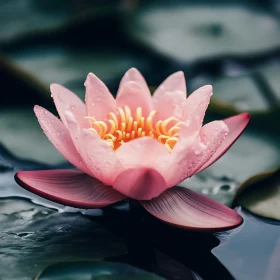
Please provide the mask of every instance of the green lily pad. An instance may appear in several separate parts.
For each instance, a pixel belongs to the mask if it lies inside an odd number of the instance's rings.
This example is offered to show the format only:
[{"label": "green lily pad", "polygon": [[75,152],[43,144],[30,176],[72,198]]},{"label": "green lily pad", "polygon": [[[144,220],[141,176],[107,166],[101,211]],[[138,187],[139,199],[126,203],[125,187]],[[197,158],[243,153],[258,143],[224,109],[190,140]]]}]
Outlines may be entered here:
[{"label": "green lily pad", "polygon": [[247,209],[251,212],[260,216],[268,218],[280,220],[280,169],[277,170],[258,174],[252,177],[243,183],[238,189],[234,203],[243,207]]},{"label": "green lily pad", "polygon": [[150,47],[163,55],[174,59],[178,61],[193,61],[199,59],[206,59],[227,56],[241,56],[252,55],[279,48],[280,42],[280,26],[279,22],[275,16],[253,5],[247,6],[239,4],[218,5],[200,4],[196,5],[183,3],[172,2],[168,5],[161,2],[153,1],[153,4],[143,6],[142,9],[138,9],[133,16],[129,18],[128,31],[129,35],[133,37],[140,42]]},{"label": "green lily pad", "polygon": [[222,203],[228,206],[231,206],[233,200],[238,186],[238,183],[234,180],[229,179],[224,177],[216,178],[211,175],[207,174],[205,177],[204,172],[193,176],[180,183],[179,186],[185,187],[192,190],[200,193]]},{"label": "green lily pad", "polygon": [[10,151],[20,157],[28,159],[36,160],[40,162],[49,163],[55,164],[64,160],[63,156],[57,151],[51,143],[43,132],[36,118],[32,107],[24,108],[25,107],[17,108],[10,108],[1,108],[0,113],[0,142],[6,146]]},{"label": "green lily pad", "polygon": [[83,99],[85,94],[84,87],[84,82],[88,73],[91,72],[95,73],[99,78],[105,81],[112,80],[117,78],[119,79],[127,70],[133,66],[143,70],[145,67],[147,62],[141,58],[134,55],[128,51],[116,50],[94,50],[72,49],[67,49],[62,46],[58,45],[53,47],[42,47],[26,49],[25,51],[10,53],[8,55],[12,62],[23,70],[32,75],[43,83],[48,88],[51,83],[59,83],[73,91]]},{"label": "green lily pad", "polygon": [[126,252],[126,247],[119,239],[96,223],[79,213],[60,213],[50,209],[43,207],[18,199],[5,199],[0,201],[0,252],[1,258],[0,275],[6,280],[28,280],[37,275],[42,269],[51,264],[57,262],[83,260],[87,261],[94,260],[100,260],[106,257],[111,257],[121,255]]},{"label": "green lily pad", "polygon": [[214,93],[213,98],[215,100],[229,104],[236,110],[241,111],[263,111],[269,109],[270,105],[267,99],[264,95],[251,76],[241,76],[237,77],[224,77],[216,80],[213,84]]},{"label": "green lily pad", "polygon": [[99,262],[73,262],[71,263],[60,263],[52,265],[46,268],[35,280],[77,280],[75,279],[84,280],[88,280],[92,279],[101,280],[128,280],[132,279],[139,280],[162,280],[164,279],[152,273],[147,272],[129,265],[121,263]]},{"label": "green lily pad", "polygon": [[64,1],[43,1],[39,1],[29,0],[25,1],[17,0],[11,0],[9,1],[1,1],[0,8],[0,19],[1,29],[0,42],[9,41],[29,33],[54,28],[60,26],[74,17],[84,12],[93,7],[93,1],[84,1],[79,5],[76,0]]},{"label": "green lily pad", "polygon": [[271,90],[278,100],[278,105],[280,105],[280,82],[279,78],[280,74],[280,64],[279,62],[277,63],[270,63],[258,68],[258,72],[260,73],[267,83]]}]

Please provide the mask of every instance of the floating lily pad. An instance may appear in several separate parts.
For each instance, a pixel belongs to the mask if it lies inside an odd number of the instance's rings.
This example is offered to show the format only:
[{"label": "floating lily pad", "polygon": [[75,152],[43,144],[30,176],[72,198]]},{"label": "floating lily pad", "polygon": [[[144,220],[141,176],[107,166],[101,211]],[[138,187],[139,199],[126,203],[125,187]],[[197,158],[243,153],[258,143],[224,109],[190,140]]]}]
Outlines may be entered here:
[{"label": "floating lily pad", "polygon": [[18,0],[11,0],[9,1],[1,1],[0,8],[0,19],[1,29],[0,42],[3,42],[11,40],[28,33],[57,27],[61,25],[76,16],[86,11],[90,8],[92,8],[95,1],[84,1],[80,3],[74,0],[56,2],[58,1],[40,1],[28,0],[24,1]]},{"label": "floating lily pad", "polygon": [[213,83],[214,94],[213,99],[229,104],[239,111],[263,111],[269,109],[270,105],[267,99],[257,85],[254,80],[251,76],[243,76],[239,77],[226,77],[218,79]]},{"label": "floating lily pad", "polygon": [[118,263],[102,262],[74,262],[72,263],[61,263],[55,264],[45,269],[36,279],[39,280],[87,280],[91,279],[102,280],[128,280],[132,279],[139,280],[162,280],[164,279],[153,274],[131,266],[127,264]]},{"label": "floating lily pad", "polygon": [[126,249],[120,240],[103,228],[84,216],[78,213],[58,213],[53,210],[32,204],[28,202],[17,199],[0,200],[0,250],[1,260],[0,275],[6,280],[28,280],[35,276],[44,268],[52,263],[64,261],[87,260],[100,260],[106,257],[110,257],[120,255],[125,253]]},{"label": "floating lily pad", "polygon": [[48,163],[52,163],[52,164],[60,162],[64,160],[63,156],[56,150],[43,132],[36,118],[32,107],[27,108],[21,107],[23,108],[1,108],[0,115],[0,142],[4,144],[10,151],[18,156],[23,158],[36,160],[40,162]]},{"label": "floating lily pad", "polygon": [[48,88],[51,83],[59,83],[70,89],[84,99],[84,82],[88,73],[91,72],[95,73],[99,78],[105,81],[109,81],[117,78],[119,79],[130,67],[136,67],[142,70],[146,68],[148,62],[139,57],[138,57],[127,51],[115,50],[96,50],[68,49],[59,45],[52,47],[44,47],[32,48],[16,53],[11,53],[8,55],[10,59],[22,69],[31,74],[43,83]]},{"label": "floating lily pad", "polygon": [[187,179],[179,184],[180,186],[185,187],[194,191],[198,192],[207,196],[228,206],[231,206],[233,200],[238,186],[238,184],[235,180],[224,177],[216,178],[208,174],[206,176],[202,173],[199,174]]},{"label": "floating lily pad", "polygon": [[251,212],[260,216],[280,220],[280,169],[275,171],[262,173],[254,176],[249,179],[242,184],[238,189],[235,200],[235,204],[243,206]]},{"label": "floating lily pad", "polygon": [[265,80],[270,88],[272,92],[278,100],[278,106],[280,103],[280,78],[279,80],[280,74],[280,63],[278,62],[274,63],[270,63],[259,68],[258,67],[258,72],[262,75]]},{"label": "floating lily pad", "polygon": [[170,5],[160,3],[160,7],[155,0],[154,4],[146,5],[141,9],[137,10],[132,18],[129,18],[128,31],[130,35],[140,42],[150,47],[163,55],[174,59],[178,61],[193,61],[199,59],[206,59],[227,56],[239,56],[252,55],[278,48],[280,44],[280,24],[276,17],[269,13],[253,6],[243,6],[239,4],[217,5],[202,4],[198,5],[178,3],[173,1]]}]

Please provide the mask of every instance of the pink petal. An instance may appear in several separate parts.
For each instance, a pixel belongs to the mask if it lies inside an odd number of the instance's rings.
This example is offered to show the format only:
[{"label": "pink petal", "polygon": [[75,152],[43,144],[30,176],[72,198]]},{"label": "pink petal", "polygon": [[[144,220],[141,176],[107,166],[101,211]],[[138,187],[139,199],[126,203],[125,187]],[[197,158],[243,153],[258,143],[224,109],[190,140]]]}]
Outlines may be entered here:
[{"label": "pink petal", "polygon": [[[154,139],[150,137],[144,137],[142,138],[138,138],[132,141],[125,143],[119,147],[116,151],[116,156],[122,164],[124,169],[130,169],[153,170],[157,173],[166,181],[165,175],[170,161],[169,160],[170,154],[165,146]],[[167,187],[166,183],[162,184],[158,184],[153,191],[148,188],[149,194],[144,193],[143,195],[148,195],[155,196],[164,191]],[[138,194],[138,190],[136,188],[135,192]],[[122,191],[119,189],[120,193]],[[129,189],[126,190],[129,191]],[[126,194],[126,192],[123,193]]]},{"label": "pink petal", "polygon": [[[168,162],[163,173],[165,179],[167,183],[168,188],[172,187],[192,175],[195,168],[200,161],[203,156],[203,152],[206,146],[201,145],[199,134],[195,132],[195,134],[191,136],[186,138],[184,137],[180,137],[172,152],[171,152],[169,157]],[[180,135],[185,127],[181,126]]]},{"label": "pink petal", "polygon": [[183,106],[186,101],[186,84],[184,74],[182,71],[173,74],[168,77],[156,90],[153,95],[153,99],[154,109],[159,113],[155,116],[156,120],[163,120],[173,116],[181,120],[183,111]]},{"label": "pink petal", "polygon": [[135,68],[132,68],[128,70],[123,77],[120,83],[119,90],[123,87],[125,83],[130,82],[135,82],[140,85],[143,89],[143,94],[146,96],[144,97],[149,99],[151,98],[151,94],[148,86],[144,78],[140,72]]},{"label": "pink petal", "polygon": [[185,125],[181,125],[180,133],[180,137],[178,142],[175,146],[171,154],[170,165],[166,171],[164,172],[168,187],[173,186],[181,182],[187,178],[192,176],[205,162],[209,160],[216,151],[221,145],[225,138],[228,132],[228,128],[223,121],[214,121],[202,127],[199,133],[195,133],[195,134],[189,137],[185,137],[185,135],[188,131]]},{"label": "pink petal", "polygon": [[183,117],[182,117],[188,127],[188,135],[191,135],[196,132],[199,131],[202,125],[206,110],[210,101],[210,98],[212,94],[212,86],[208,85],[207,85],[200,88],[193,93],[188,97],[186,102],[184,105],[183,113]]},{"label": "pink petal", "polygon": [[123,168],[122,164],[120,162],[116,156],[115,153],[105,140],[103,140],[96,134],[90,131],[86,130],[81,130],[78,141],[79,148],[79,152],[84,162],[92,175],[93,176],[98,179],[102,182],[107,185],[112,185],[116,177]]},{"label": "pink petal", "polygon": [[150,201],[142,201],[141,203],[147,211],[156,217],[166,222],[183,228],[195,230],[204,230],[217,231],[229,229],[237,226],[242,223],[242,218],[233,210],[209,198],[185,188],[175,187],[167,190],[158,197]]},{"label": "pink petal", "polygon": [[137,138],[132,141],[125,143],[118,148],[115,153],[117,158],[118,158],[125,168],[128,167],[142,166],[145,167],[153,167],[159,171],[160,171],[162,162],[164,157],[169,155],[167,148],[156,140],[151,137],[143,137],[141,138]]},{"label": "pink petal", "polygon": [[184,75],[185,74],[181,71],[174,73],[165,79],[162,84],[158,87],[156,91],[154,92],[153,97],[154,100],[158,100],[161,99],[162,94],[163,94],[166,92],[178,92],[178,96],[180,94],[182,98],[186,99],[187,92],[186,87],[186,83]]},{"label": "pink petal", "polygon": [[41,107],[36,105],[34,108],[34,111],[37,117],[41,127],[49,139],[59,152],[71,163],[78,168],[82,170],[88,174],[88,170],[83,162],[73,143],[70,135],[68,130],[64,124],[56,117],[48,111]]},{"label": "pink petal", "polygon": [[203,126],[200,131],[200,139],[202,144],[205,145],[205,148],[202,153],[203,153],[202,157],[200,161],[195,168],[193,172],[194,173],[195,173],[207,162],[208,162],[213,155],[221,146],[225,140],[227,135],[229,131],[229,129],[226,124],[222,121],[213,121]]},{"label": "pink petal", "polygon": [[61,204],[81,208],[97,208],[109,205],[126,198],[112,188],[104,185],[99,181],[79,171],[71,170],[41,170],[39,171],[21,171],[16,173],[15,178],[18,184],[24,188],[38,195]]},{"label": "pink petal", "polygon": [[92,73],[89,73],[85,82],[86,92],[86,100],[87,116],[93,117],[99,121],[106,121],[108,113],[112,112],[116,114],[116,105],[115,100],[104,83]]},{"label": "pink petal", "polygon": [[127,82],[122,85],[119,90],[116,99],[117,106],[122,108],[126,105],[130,108],[133,116],[135,116],[135,114],[137,107],[141,107],[142,108],[143,116],[147,117],[152,108],[152,100],[151,95],[148,96],[145,92],[145,88],[144,88],[139,84],[133,81],[129,82]]},{"label": "pink petal", "polygon": [[113,185],[113,188],[125,195],[131,198],[139,200],[148,200],[153,198],[159,195],[166,188],[166,184],[164,179],[155,169],[149,168],[140,167],[138,168],[133,168],[127,169],[120,173],[117,177]]},{"label": "pink petal", "polygon": [[84,123],[84,118],[86,114],[86,110],[85,105],[80,99],[79,97],[69,90],[58,84],[51,84],[50,88],[55,105],[58,112],[61,120],[66,126],[66,122],[65,118],[64,113],[66,109],[71,111],[74,115],[78,122],[80,124]]},{"label": "pink petal", "polygon": [[182,96],[180,92],[176,91],[174,92],[166,92],[162,94],[160,99],[158,100],[154,100],[154,108],[157,112],[154,119],[156,121],[160,120],[164,120],[172,116],[173,116],[178,119],[183,121],[183,110],[184,110],[183,106],[186,101],[186,98]]},{"label": "pink petal", "polygon": [[213,155],[196,173],[197,173],[205,169],[211,165],[221,157],[234,143],[239,137],[248,124],[250,120],[250,115],[247,113],[243,113],[223,120],[223,121],[228,127],[229,129],[229,132],[226,137],[222,144]]}]

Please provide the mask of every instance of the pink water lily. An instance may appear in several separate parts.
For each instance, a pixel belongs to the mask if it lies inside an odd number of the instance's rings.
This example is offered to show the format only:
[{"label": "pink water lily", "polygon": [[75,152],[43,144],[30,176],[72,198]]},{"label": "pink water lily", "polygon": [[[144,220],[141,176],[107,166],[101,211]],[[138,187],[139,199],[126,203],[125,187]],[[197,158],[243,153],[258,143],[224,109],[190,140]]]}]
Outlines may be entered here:
[{"label": "pink water lily", "polygon": [[154,216],[168,223],[189,229],[218,230],[230,228],[240,224],[243,220],[235,211],[209,198],[185,188],[176,186],[181,181],[203,170],[221,157],[230,147],[240,135],[250,120],[248,112],[220,121],[214,121],[202,126],[204,117],[212,92],[212,87],[208,85],[201,87],[187,98],[185,78],[183,72],[174,73],[165,80],[151,96],[149,89],[143,77],[136,69],[132,68],[124,75],[115,100],[105,84],[90,72],[85,82],[86,92],[85,104],[73,93],[60,85],[52,84],[51,91],[60,119],[41,107],[35,106],[34,111],[43,130],[51,142],[63,156],[80,170],[57,170],[21,171],[16,174],[16,180],[23,187],[43,197],[62,204],[82,208],[97,208],[109,205],[127,198],[139,200],[143,207]]}]

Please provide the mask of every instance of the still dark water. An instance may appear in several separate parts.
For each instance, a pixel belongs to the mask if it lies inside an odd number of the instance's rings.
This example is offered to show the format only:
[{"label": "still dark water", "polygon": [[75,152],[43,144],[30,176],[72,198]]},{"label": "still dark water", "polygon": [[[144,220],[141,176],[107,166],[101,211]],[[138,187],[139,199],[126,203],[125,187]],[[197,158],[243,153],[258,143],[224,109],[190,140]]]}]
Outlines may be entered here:
[{"label": "still dark water", "polygon": [[[224,279],[251,280],[255,279],[278,280],[280,273],[279,261],[280,255],[280,223],[256,217],[244,210],[236,208],[244,219],[244,223],[238,228],[230,231],[216,234],[185,231],[164,224],[149,215],[136,203],[125,202],[100,210],[79,210],[54,204],[30,194],[16,185],[13,178],[16,169],[47,168],[34,162],[23,161],[13,157],[2,147],[1,152],[0,193],[1,197],[0,204],[0,280],[32,279],[49,265],[62,262],[93,261],[105,260],[115,262],[127,263],[139,268],[155,273],[167,279]],[[38,204],[50,206],[47,208]]]}]

